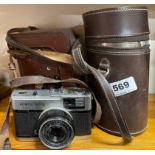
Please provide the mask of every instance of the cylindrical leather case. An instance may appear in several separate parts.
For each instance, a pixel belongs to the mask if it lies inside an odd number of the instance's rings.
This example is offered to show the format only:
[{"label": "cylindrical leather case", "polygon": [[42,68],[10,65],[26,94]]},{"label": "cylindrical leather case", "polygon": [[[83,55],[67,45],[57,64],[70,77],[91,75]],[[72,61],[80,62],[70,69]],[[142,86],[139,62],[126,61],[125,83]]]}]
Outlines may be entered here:
[{"label": "cylindrical leather case", "polygon": [[[92,66],[101,70],[106,66],[100,65],[103,59],[107,61],[108,71],[107,79],[111,86],[118,102],[118,105],[122,114],[126,121],[130,131],[132,135],[141,133],[145,130],[147,126],[148,110],[148,91],[149,69],[149,53],[150,53],[148,41],[149,37],[148,19],[148,15],[147,8],[143,7],[121,7],[115,8],[91,11],[84,13],[83,15],[85,34],[86,47],[87,55],[87,62]],[[119,130],[116,125],[108,106],[107,106],[105,97],[101,93],[98,88],[99,88],[94,79],[90,74],[88,77],[88,82],[90,86],[94,91],[100,103],[102,111],[102,115],[100,120],[97,125],[102,129],[113,134],[119,135]]]}]

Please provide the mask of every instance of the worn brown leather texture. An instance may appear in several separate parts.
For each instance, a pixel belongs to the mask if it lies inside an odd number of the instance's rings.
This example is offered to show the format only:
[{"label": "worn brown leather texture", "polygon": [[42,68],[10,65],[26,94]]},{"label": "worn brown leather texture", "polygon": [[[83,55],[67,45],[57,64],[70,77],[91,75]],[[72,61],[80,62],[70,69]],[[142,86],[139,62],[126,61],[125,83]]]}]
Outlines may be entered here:
[{"label": "worn brown leather texture", "polygon": [[[66,53],[70,54],[71,47],[76,38],[72,31],[70,29],[50,30],[40,30],[36,29],[32,30],[20,31],[23,29],[14,28],[18,32],[10,34],[12,35],[12,36],[16,41],[21,43],[31,48],[35,49],[39,49],[49,51],[58,51],[62,53]],[[71,65],[62,62],[52,61],[43,57],[35,55],[28,55],[24,56],[21,54],[25,51],[20,51],[21,55],[17,54],[16,56],[14,53],[14,57],[17,59],[21,76],[30,75],[42,75],[44,76],[53,78],[54,75],[59,75],[61,79],[72,77],[78,77],[78,76],[74,74],[73,70]],[[13,51],[15,48],[11,46],[8,44],[9,49]]]},{"label": "worn brown leather texture", "polygon": [[[109,62],[109,69],[110,71],[107,77],[108,82],[110,83],[124,79],[133,76],[139,90],[117,97],[116,98],[122,114],[125,119],[130,131],[132,135],[140,133],[144,131],[147,126],[148,110],[148,90],[149,68],[149,47],[148,45],[140,47],[130,48],[131,47],[125,48],[105,47],[100,44],[105,43],[116,43],[146,41],[148,40],[149,29],[148,26],[148,20],[147,9],[144,7],[122,7],[118,8],[107,9],[92,11],[83,14],[87,55],[87,62],[92,66],[98,69],[102,58],[106,58]],[[91,75],[89,75],[88,78],[89,85],[93,90],[100,103],[106,103],[101,105],[102,111],[102,115],[101,119],[98,124],[99,127],[105,131],[115,134],[119,135],[119,131],[110,112],[108,105],[107,107],[105,96],[103,96],[99,90],[99,86]]]},{"label": "worn brown leather texture", "polygon": [[85,37],[88,38],[100,38],[119,37],[131,37],[140,35],[149,34],[148,26],[147,21],[147,9],[144,7],[118,7],[120,8],[116,8],[106,9],[100,10],[90,11],[84,14],[83,15],[85,30]]}]

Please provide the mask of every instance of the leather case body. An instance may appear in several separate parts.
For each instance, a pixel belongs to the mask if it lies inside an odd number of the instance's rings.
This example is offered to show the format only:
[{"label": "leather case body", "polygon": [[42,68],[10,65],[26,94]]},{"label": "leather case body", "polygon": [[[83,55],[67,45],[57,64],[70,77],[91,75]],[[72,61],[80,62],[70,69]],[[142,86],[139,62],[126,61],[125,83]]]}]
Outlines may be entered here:
[{"label": "leather case body", "polygon": [[[126,121],[130,130],[131,134],[138,134],[142,132],[146,129],[147,125],[148,111],[148,91],[149,69],[149,44],[142,46],[131,46],[134,44],[147,41],[149,37],[148,34],[149,34],[147,9],[144,7],[122,7],[118,8],[106,9],[101,10],[91,11],[83,14],[84,25],[85,31],[85,36],[87,55],[87,61],[92,67],[99,68],[102,58],[106,58],[109,63],[109,73],[107,77],[108,82],[111,83],[125,79],[131,77],[133,77],[137,86],[137,90],[117,97],[116,98],[122,114]],[[102,111],[102,115],[98,125],[101,129],[114,134],[119,135],[119,130],[116,125],[114,121],[105,98],[98,89],[100,86],[96,84],[94,79],[92,76],[88,76],[88,81],[90,86],[94,91],[101,105]],[[130,46],[126,47],[122,47],[128,42]],[[109,45],[108,47],[105,45]]]},{"label": "leather case body", "polygon": [[[61,53],[71,54],[70,53],[70,52],[72,45],[76,39],[74,34],[73,33],[70,29],[48,30],[49,31],[41,30],[37,30],[30,30],[25,32],[13,33],[12,35],[15,40],[25,45],[34,49],[39,49],[48,51],[57,51]],[[76,77],[70,64],[62,63],[64,62],[53,61],[40,56],[35,55],[31,55],[23,56],[22,53],[24,51],[21,51],[21,55],[16,55],[15,58],[17,59],[19,67],[20,74],[21,76],[34,75],[41,75],[52,78],[56,75],[60,76],[61,79],[63,79],[71,77]],[[14,48],[9,45],[8,46],[10,50],[14,50]]]}]

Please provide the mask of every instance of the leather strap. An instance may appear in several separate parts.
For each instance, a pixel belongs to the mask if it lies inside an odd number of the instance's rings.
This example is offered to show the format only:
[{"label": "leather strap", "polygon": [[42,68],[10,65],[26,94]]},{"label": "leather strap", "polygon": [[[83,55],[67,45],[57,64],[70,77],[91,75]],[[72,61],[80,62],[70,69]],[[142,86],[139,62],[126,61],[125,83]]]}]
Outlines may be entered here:
[{"label": "leather strap", "polygon": [[0,150],[5,149],[11,149],[11,146],[9,142],[9,126],[8,128],[9,122],[9,117],[10,105],[10,101],[9,103],[6,110],[4,120],[1,127],[0,128]]},{"label": "leather strap", "polygon": [[10,83],[12,88],[16,88],[21,86],[35,84],[43,84],[58,83],[74,83],[79,84],[88,89],[91,93],[95,101],[96,105],[97,112],[94,117],[94,122],[98,122],[100,120],[102,112],[101,109],[100,105],[92,90],[89,88],[87,84],[80,80],[75,78],[70,78],[62,80],[57,80],[42,76],[22,76],[24,77],[19,77],[11,81],[11,83]]},{"label": "leather strap", "polygon": [[[116,100],[112,90],[108,82],[103,74],[98,70],[91,66],[82,58],[81,51],[81,45],[79,41],[77,41],[74,45],[72,52],[75,62],[78,62],[78,67],[79,65],[81,70],[82,68],[83,72],[91,74],[89,73],[91,73],[99,84],[103,94],[106,97],[108,105],[111,111],[113,117],[120,131],[121,136],[123,137],[124,141],[128,142],[131,141],[132,138],[130,133],[126,122],[122,115],[118,104]],[[102,103],[101,103],[99,104],[104,104]]]},{"label": "leather strap", "polygon": [[[115,98],[111,88],[109,85],[109,84],[105,77],[106,73],[104,76],[103,72],[102,72],[87,64],[87,63],[83,58],[81,52],[81,45],[78,39],[74,44],[72,49],[72,53],[74,61],[73,67],[77,69],[74,71],[78,71],[78,73],[85,74],[92,74],[96,80],[96,82],[98,82],[100,86],[100,88],[104,96],[106,97],[108,105],[110,109],[116,123],[120,131],[120,133],[123,138],[125,142],[130,142],[132,138],[130,133],[126,122],[124,118],[123,117],[118,104]],[[50,79],[37,77],[34,77],[36,78],[30,77],[29,80],[24,78],[27,78],[25,77],[21,77],[12,81],[12,87],[16,87],[22,85],[28,84],[43,83],[51,83],[56,82]],[[10,32],[8,31],[6,39],[8,43],[12,46],[25,51],[38,55],[37,51],[26,46],[20,43],[15,41],[10,35],[11,31]],[[68,79],[67,81],[73,82],[78,82],[77,79]],[[61,82],[66,82],[66,81],[67,80],[62,80]],[[99,103],[102,104],[107,104],[105,103]],[[95,112],[98,113],[98,112],[99,111]]]},{"label": "leather strap", "polygon": [[[8,50],[8,53],[10,53],[10,55],[14,55],[15,57],[17,55],[21,57],[30,56],[31,54],[43,57],[47,59],[55,61],[60,63],[71,64],[73,63],[73,59],[71,55],[64,53],[53,51],[37,50],[35,50],[27,46],[26,46],[19,42],[14,39],[12,35],[14,33],[18,33],[27,31],[31,30],[35,30],[38,28],[34,27],[31,26],[27,28],[18,28],[10,29],[7,33],[6,40],[9,46],[11,46],[17,49],[12,50]],[[22,52],[20,50],[21,48]]]}]

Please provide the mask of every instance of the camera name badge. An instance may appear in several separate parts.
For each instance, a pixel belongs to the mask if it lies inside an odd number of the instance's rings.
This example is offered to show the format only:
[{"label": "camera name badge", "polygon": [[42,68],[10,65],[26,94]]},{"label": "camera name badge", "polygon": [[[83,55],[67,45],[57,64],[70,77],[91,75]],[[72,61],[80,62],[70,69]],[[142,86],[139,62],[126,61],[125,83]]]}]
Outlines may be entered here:
[{"label": "camera name badge", "polygon": [[110,84],[111,87],[114,93],[114,94],[116,97],[124,95],[132,92],[137,90],[138,89],[135,81],[134,77],[131,76],[131,77],[126,78],[122,80],[111,83]]}]

